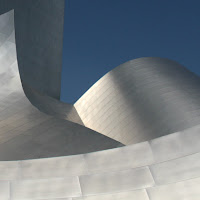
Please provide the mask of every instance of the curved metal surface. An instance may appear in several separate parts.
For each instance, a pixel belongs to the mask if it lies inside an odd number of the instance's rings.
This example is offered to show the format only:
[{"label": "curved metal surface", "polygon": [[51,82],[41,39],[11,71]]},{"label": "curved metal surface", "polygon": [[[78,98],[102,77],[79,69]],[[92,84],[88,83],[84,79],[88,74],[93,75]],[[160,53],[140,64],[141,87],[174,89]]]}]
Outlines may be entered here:
[{"label": "curved metal surface", "polygon": [[38,0],[0,0],[0,15],[12,9],[15,9],[15,26],[17,49],[17,53],[19,66],[20,76],[23,81],[31,87],[41,93],[52,97],[58,99],[60,98],[61,71],[62,61],[62,52],[63,34],[64,12],[65,0],[42,0],[44,1]]},{"label": "curved metal surface", "polygon": [[121,65],[110,72],[103,77],[96,83],[76,102],[74,106],[70,104],[64,104],[57,100],[60,90],[60,80],[62,48],[63,21],[64,11],[64,1],[48,0],[43,1],[21,0],[15,6],[15,23],[19,69],[24,91],[31,103],[43,112],[57,117],[75,122],[86,126],[126,145],[149,140],[161,136],[185,129],[200,123],[200,95],[199,78],[175,62],[162,58],[142,58],[131,61]]},{"label": "curved metal surface", "polygon": [[44,95],[33,89],[27,85],[22,82],[23,89],[27,98],[28,98],[31,103],[41,111],[45,113],[53,116],[58,118],[68,120],[79,124],[84,126],[84,125],[74,106],[71,104],[67,104],[60,101],[49,96],[45,95]]},{"label": "curved metal surface", "polygon": [[108,73],[93,85],[75,104],[75,106],[83,122],[86,126],[118,141],[126,145],[145,141],[165,135],[191,127],[200,123],[200,78],[176,62],[162,58],[154,58],[147,57],[133,60],[121,65]]},{"label": "curved metal surface", "polygon": [[49,199],[86,200],[119,200],[126,199],[149,200],[179,200],[183,199],[198,200],[200,196],[200,192],[199,188],[200,182],[200,124],[198,126],[155,139],[150,141],[119,148],[97,152],[72,156],[49,158],[32,160],[12,161],[8,162],[0,161],[0,195],[1,199],[6,199],[10,198],[14,200],[23,199]]},{"label": "curved metal surface", "polygon": [[[9,13],[0,16],[0,82],[1,86],[0,91],[0,160],[10,160],[25,159],[56,156],[76,154],[85,152],[95,151],[122,146],[120,143],[78,124],[69,121],[56,118],[56,116],[51,116],[41,112],[31,105],[24,93],[22,88],[18,70],[14,34],[14,23],[13,16],[14,12],[10,11]],[[32,99],[34,103],[39,97],[39,102],[45,104],[46,107],[42,106],[42,109],[46,109],[49,113],[77,122],[81,123],[80,118],[71,105],[71,110],[68,109],[70,105],[65,105],[50,97],[40,96]],[[60,106],[69,113],[64,116],[60,116],[62,114]],[[58,113],[55,114],[55,108]]]},{"label": "curved metal surface", "polygon": [[30,86],[32,88],[45,95],[58,99],[60,98],[62,56],[63,36],[64,12],[65,0],[50,0],[52,1],[46,0],[43,1],[39,0],[19,0],[21,1],[16,1],[14,9],[15,9],[15,23],[16,39],[17,53],[19,68],[20,76],[23,82]]},{"label": "curved metal surface", "polygon": [[[199,79],[194,75],[175,62],[159,58],[143,58],[134,60],[124,64],[110,72],[99,81],[76,103],[76,107],[82,118],[80,119],[73,105],[64,104],[52,97],[46,87],[38,91],[37,84],[32,86],[32,81],[26,82],[22,77],[23,89],[22,88],[17,65],[14,31],[13,11],[0,16],[0,144],[0,160],[19,160],[17,161],[0,161],[0,200],[34,199],[99,200],[117,200],[126,199],[149,200],[178,200],[182,199],[199,200],[200,194],[200,139],[199,110]],[[81,125],[81,120],[87,125],[87,114],[94,129],[103,127],[105,134],[124,142],[131,143],[152,139],[148,141],[119,148],[113,148],[123,145]],[[29,0],[30,7],[34,5],[36,10],[40,11],[37,6],[41,6],[43,11],[55,5],[55,0],[41,0],[35,1]],[[30,158],[60,156],[58,155],[78,154],[80,155],[29,160],[23,160]],[[0,8],[0,13],[8,8],[5,0],[0,0],[0,6],[3,1],[5,6]],[[108,148],[113,149],[90,153],[84,153]],[[20,1],[26,3],[17,9],[27,8],[27,4],[24,0]],[[41,112],[31,105],[26,96],[28,97],[32,104],[36,106]],[[50,1],[50,7],[44,5]],[[18,59],[25,59],[18,55]],[[169,135],[170,131],[175,132]],[[109,129],[113,131],[111,135]],[[177,132],[172,130],[182,130]]]}]

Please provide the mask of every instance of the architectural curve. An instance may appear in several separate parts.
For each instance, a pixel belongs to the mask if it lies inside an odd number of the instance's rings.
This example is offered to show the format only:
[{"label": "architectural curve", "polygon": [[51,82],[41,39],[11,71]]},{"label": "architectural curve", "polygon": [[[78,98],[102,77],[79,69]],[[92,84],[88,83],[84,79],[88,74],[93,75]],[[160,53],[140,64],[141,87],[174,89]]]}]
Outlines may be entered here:
[{"label": "architectural curve", "polygon": [[176,62],[165,58],[147,57],[132,60],[121,65],[110,71],[98,81],[75,103],[75,107],[79,114],[83,122],[86,126],[118,141],[127,145],[145,141],[185,129],[200,124],[200,78]]},{"label": "architectural curve", "polygon": [[[21,200],[52,199],[61,200],[117,200],[126,199],[149,200],[178,200],[182,199],[199,200],[200,194],[200,142],[199,107],[199,78],[175,62],[160,58],[143,58],[130,61],[111,71],[95,84],[75,105],[60,103],[56,98],[59,91],[55,93],[42,82],[39,88],[40,83],[34,83],[34,73],[30,79],[25,63],[30,64],[19,52],[18,56],[21,80],[19,76],[15,45],[13,11],[0,16],[0,161],[0,183],[0,199]],[[13,7],[8,5],[16,1],[0,0],[0,14],[8,9],[15,8],[16,12],[22,11],[29,6],[35,8],[29,8],[25,15],[26,17],[33,12],[33,17],[38,12],[45,11],[48,17],[49,11],[58,9],[55,0],[19,0],[17,5]],[[99,121],[106,132],[102,133],[125,143],[136,143],[121,148],[122,144],[88,128],[85,111],[89,116],[96,117],[96,122],[90,121],[96,130]],[[107,114],[111,124],[105,125],[97,111],[103,116]],[[127,123],[127,129],[121,129],[123,122],[121,114]],[[102,95],[103,99],[100,104],[96,95]],[[113,127],[113,122],[118,123],[117,133]],[[17,48],[23,50],[24,46],[18,42]],[[23,25],[18,20],[18,32]],[[54,157],[68,154],[80,154],[61,157]],[[108,134],[107,129],[112,129],[113,134]],[[33,159],[29,158],[52,157],[40,159]],[[59,0],[58,6],[65,1]],[[100,107],[105,105],[105,111]],[[125,106],[129,106],[130,113]],[[136,126],[131,126],[130,121]],[[38,38],[36,33],[34,40]],[[89,107],[93,106],[93,112]],[[32,37],[29,30],[28,35]],[[36,67],[36,72],[40,69]],[[21,36],[18,34],[17,39]],[[109,150],[103,149],[114,148]]]},{"label": "architectural curve", "polygon": [[[19,75],[14,35],[14,20],[13,16],[14,12],[10,11],[0,17],[0,88],[0,160],[12,160],[27,159],[43,157],[62,156],[89,152],[118,147],[123,145],[88,128],[72,122],[71,121],[82,123],[78,115],[70,104],[72,110],[68,110],[69,106],[59,102],[51,97],[41,95],[38,97],[31,96],[32,103],[37,102],[37,107],[49,112],[49,114],[54,114],[54,116],[45,114],[34,107],[28,100],[23,91]],[[63,113],[62,109],[69,112],[64,116],[59,116]],[[27,92],[31,89],[27,89],[25,93],[29,95]],[[44,101],[46,102],[45,107],[44,106]],[[64,119],[58,119],[66,117]],[[79,148],[74,148],[76,146]]]}]

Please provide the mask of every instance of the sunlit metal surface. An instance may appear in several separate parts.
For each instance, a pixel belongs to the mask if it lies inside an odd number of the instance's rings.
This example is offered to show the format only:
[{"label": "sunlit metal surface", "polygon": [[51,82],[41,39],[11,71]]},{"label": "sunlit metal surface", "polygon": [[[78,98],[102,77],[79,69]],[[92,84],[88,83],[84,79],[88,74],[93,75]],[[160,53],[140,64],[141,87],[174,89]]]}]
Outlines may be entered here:
[{"label": "sunlit metal surface", "polygon": [[[16,51],[14,33],[14,11],[7,13],[0,16],[0,85],[1,83],[0,92],[0,160],[10,160],[25,159],[45,157],[69,155],[89,152],[122,146],[120,143],[113,140],[87,128],[80,125],[82,122],[75,109],[72,105],[62,103],[56,99],[38,92],[26,86],[26,95],[31,98],[31,102],[37,105],[37,109],[33,106],[26,97],[23,91],[20,80],[16,55]],[[37,110],[39,109],[51,115],[48,115]],[[68,119],[69,121],[62,119]]]},{"label": "sunlit metal surface", "polygon": [[20,199],[49,199],[53,198],[57,199],[90,200],[120,200],[124,198],[132,199],[147,200],[168,199],[177,200],[184,199],[197,200],[200,196],[199,186],[200,182],[200,143],[198,138],[200,138],[200,124],[198,126],[155,139],[150,141],[119,148],[84,154],[71,156],[17,161],[0,161],[0,197],[5,199],[11,197],[15,200]]},{"label": "sunlit metal surface", "polygon": [[131,144],[149,140],[194,126],[200,124],[200,78],[186,69],[176,62],[162,58],[140,58],[128,62],[119,66],[107,74],[94,84],[75,104],[75,106],[84,124],[88,127],[125,144]]},{"label": "sunlit metal surface", "polygon": [[[13,10],[0,16],[0,161],[0,200],[32,200],[36,199],[47,200],[127,200],[131,199],[144,200],[200,200],[200,156],[199,89],[200,85],[199,78],[185,69],[174,61],[158,58],[143,58],[130,61],[118,67],[103,77],[81,98],[77,102],[75,106],[62,103],[57,99],[59,92],[54,87],[48,87],[45,83],[49,79],[34,83],[34,77],[40,70],[39,66],[47,61],[50,51],[46,55],[45,59],[38,60],[36,70],[33,74],[28,73],[33,62],[34,54],[26,59],[23,54],[25,46],[20,38],[20,29],[27,19],[20,21],[22,13],[16,14],[18,30],[17,38],[20,51],[18,55],[20,72],[22,83],[19,76],[16,52]],[[61,6],[61,11],[64,1],[60,0],[57,7],[55,0],[19,0],[16,6],[16,1],[0,0],[0,14],[14,8],[16,12],[26,9],[33,12],[34,17],[39,13],[37,20],[52,14]],[[33,34],[29,31],[22,33],[34,38],[31,42],[44,39],[44,35],[40,35],[40,31]],[[124,147],[118,142],[105,136],[110,137],[129,145]],[[25,17],[29,16],[32,24],[34,20],[28,15],[32,12],[26,12]],[[103,135],[87,128],[88,126],[94,130],[98,129]],[[42,72],[47,69],[46,65],[41,68]],[[51,65],[52,69],[56,70],[58,66]],[[41,72],[39,79],[46,76]],[[48,22],[48,19],[42,19],[42,23]],[[49,78],[54,77],[51,70]],[[35,49],[36,56],[39,49]],[[43,15],[43,10],[48,15]],[[47,157],[40,159],[33,158]]]}]

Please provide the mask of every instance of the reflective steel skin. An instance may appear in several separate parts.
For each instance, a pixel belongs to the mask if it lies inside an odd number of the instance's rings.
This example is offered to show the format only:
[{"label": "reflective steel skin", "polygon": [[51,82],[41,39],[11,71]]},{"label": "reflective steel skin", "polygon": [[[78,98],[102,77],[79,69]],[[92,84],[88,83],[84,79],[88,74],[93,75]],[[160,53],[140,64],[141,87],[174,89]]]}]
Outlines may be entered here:
[{"label": "reflective steel skin", "polygon": [[[64,0],[21,0],[17,1],[0,0],[0,43],[0,196],[0,200],[50,200],[130,200],[200,200],[200,119],[199,102],[200,79],[176,62],[161,58],[141,58],[130,61],[116,68],[107,74],[90,88],[74,105],[59,102],[61,59],[63,10]],[[45,22],[52,33],[45,39],[46,30],[42,33],[43,27],[39,28],[39,19],[42,27]],[[49,42],[50,47],[48,51],[44,51],[47,47]],[[57,49],[58,51],[53,58],[49,56],[54,54]],[[37,44],[32,46],[25,52],[28,47],[33,43]],[[14,28],[14,11],[15,13],[15,30]],[[30,31],[37,26],[38,30]],[[16,30],[16,46],[15,43],[15,32]],[[22,45],[23,39],[27,42]],[[123,144],[131,144],[123,147]],[[51,84],[46,84],[52,80]],[[39,72],[40,76],[36,77]]]},{"label": "reflective steel skin", "polygon": [[[80,125],[82,122],[76,111],[72,105],[65,104],[53,98],[26,87],[26,94],[31,97],[32,104],[36,102],[39,109],[50,112],[48,113],[55,116],[51,116],[39,111],[29,102],[24,93],[22,88],[18,70],[16,55],[16,47],[15,49],[13,10],[8,13],[0,16],[0,37],[1,41],[0,52],[0,81],[1,85],[0,94],[0,160],[14,160],[36,158],[45,157],[60,156],[83,153],[117,147],[123,145],[111,139]],[[69,121],[58,118],[62,118],[70,120]],[[57,114],[55,111],[56,108]]]},{"label": "reflective steel skin", "polygon": [[127,145],[145,141],[185,129],[200,124],[200,78],[176,62],[162,58],[150,58],[141,58],[130,61],[123,64],[108,73],[93,85],[75,104],[75,106],[84,124],[88,127]]}]

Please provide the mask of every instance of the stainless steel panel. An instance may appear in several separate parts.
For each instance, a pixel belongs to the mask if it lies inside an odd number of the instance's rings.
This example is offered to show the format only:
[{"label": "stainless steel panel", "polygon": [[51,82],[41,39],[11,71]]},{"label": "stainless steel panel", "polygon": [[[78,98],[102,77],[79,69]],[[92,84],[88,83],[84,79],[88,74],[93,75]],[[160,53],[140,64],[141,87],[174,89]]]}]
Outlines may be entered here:
[{"label": "stainless steel panel", "polygon": [[80,186],[79,182],[77,177],[70,177],[63,179],[64,178],[50,179],[33,180],[15,181],[11,182],[11,197],[14,199],[38,199],[47,198],[45,199],[52,198],[60,198],[77,197],[81,195]]},{"label": "stainless steel panel", "polygon": [[64,12],[65,0],[49,0],[51,1],[20,0],[20,2],[16,2],[14,6],[15,12],[15,24],[16,38],[18,57],[19,68],[21,79],[27,84],[41,93],[50,96],[54,98],[59,99],[60,95],[61,79],[62,53],[63,34]]},{"label": "stainless steel panel", "polygon": [[[112,70],[95,83],[75,104],[75,106],[84,124],[88,127],[121,142],[125,145],[146,141],[165,135],[192,127],[200,123],[200,78],[187,70],[182,66],[175,62],[162,58],[150,58],[139,58],[125,63]],[[98,90],[98,95],[94,92]],[[96,107],[97,111],[93,112]]]},{"label": "stainless steel panel", "polygon": [[[65,156],[67,155],[84,153],[122,146],[122,144],[78,124],[67,121],[66,119],[79,123],[81,123],[80,117],[77,114],[73,105],[65,104],[44,94],[45,93],[33,89],[33,85],[26,83],[26,94],[37,108],[44,112],[48,113],[48,115],[37,110],[28,100],[24,95],[18,70],[18,61],[23,62],[23,60],[30,59],[32,55],[25,58],[19,53],[19,49],[26,53],[27,49],[20,49],[20,41],[17,46],[18,58],[17,62],[14,33],[14,23],[13,25],[14,12],[12,11],[0,16],[0,34],[6,36],[1,40],[0,53],[0,160],[17,160],[38,158],[45,157]],[[27,9],[27,1],[21,1],[16,5],[15,12],[15,26],[24,31],[27,24],[17,23],[18,19],[18,12],[22,9]],[[25,66],[25,70],[36,81],[38,79],[33,76],[42,75],[34,63],[34,67],[30,65],[23,66],[19,65],[21,76],[23,77],[25,72],[21,69]],[[41,3],[45,11],[53,10],[50,15],[59,8],[58,4],[53,0],[49,1],[38,1],[39,5]],[[43,55],[44,60],[37,60],[40,58],[34,55],[33,63],[36,61],[41,64],[45,60],[46,61],[49,59]],[[31,11],[36,15],[40,7],[36,8]],[[37,85],[41,84],[41,90],[47,90],[42,86],[43,82],[39,82],[35,84]],[[33,17],[30,23],[34,23],[34,20],[41,21]],[[48,91],[53,94],[53,88],[50,87]],[[37,71],[31,72],[26,70],[31,69]],[[35,33],[39,39],[41,35]],[[33,32],[29,35],[32,39]],[[28,1],[29,3],[33,3],[36,1]],[[51,6],[56,3],[55,8]],[[34,46],[28,50],[32,49],[34,52]],[[63,1],[59,3],[61,7]],[[42,14],[41,18],[46,18]],[[48,5],[46,8],[43,3]],[[58,70],[55,64],[55,70]],[[51,77],[48,74],[47,79]],[[45,69],[39,67],[40,70]],[[49,68],[48,72],[52,72]],[[50,84],[46,84],[47,88]],[[50,57],[55,59],[55,56]],[[54,79],[50,81],[53,83]],[[64,120],[56,118],[63,118]],[[40,52],[40,49],[36,52]],[[20,37],[23,38],[22,34]],[[25,12],[27,15],[27,10]]]},{"label": "stainless steel panel", "polygon": [[13,9],[15,1],[16,0],[1,0],[0,3],[0,15],[7,12],[12,9]]},{"label": "stainless steel panel", "polygon": [[149,200],[148,196],[145,190],[138,190],[134,191],[131,191],[119,193],[112,194],[102,195],[89,196],[81,198],[73,198],[73,200]]},{"label": "stainless steel panel", "polygon": [[185,157],[169,161],[150,166],[151,171],[155,181],[158,185],[162,184],[166,184],[180,181],[195,178],[200,177],[200,153],[195,154],[191,155]]},{"label": "stainless steel panel", "polygon": [[0,181],[0,198],[3,200],[8,200],[10,197],[10,185],[9,181]]},{"label": "stainless steel panel", "polygon": [[110,150],[86,154],[84,156],[87,163],[88,169],[90,173],[102,172],[103,171],[113,171],[126,169],[139,167],[149,165],[153,163],[154,161],[151,149],[148,142],[138,144],[134,145]]},{"label": "stainless steel panel", "polygon": [[198,125],[180,132],[175,133],[171,134],[170,135],[155,139],[150,141],[150,145],[154,154],[155,162],[161,162],[177,158],[198,152],[200,151],[200,139],[199,141],[200,135],[200,126]]},{"label": "stainless steel panel", "polygon": [[[52,199],[51,197],[51,200],[72,200],[72,198],[59,198],[53,199],[55,198]],[[42,200],[49,200],[47,199],[39,199]],[[28,200],[32,200],[34,199],[30,199]]]},{"label": "stainless steel panel", "polygon": [[60,157],[45,159],[29,160],[21,161],[21,171],[22,179],[39,179],[53,177],[63,177],[75,175],[77,176],[80,175],[88,174],[86,165],[82,155],[79,155],[75,156]]},{"label": "stainless steel panel", "polygon": [[117,192],[123,191],[140,189],[150,187],[154,185],[154,182],[150,172],[148,168],[146,167],[142,167],[144,168],[131,169],[122,171],[107,173],[95,174],[83,176],[80,176],[80,180],[81,188],[83,195],[88,195],[103,194]]},{"label": "stainless steel panel", "polygon": [[[51,197],[51,200],[72,200],[72,198],[59,198],[53,199],[55,198],[52,199]],[[42,200],[50,200],[48,199],[39,199]],[[35,200],[33,199],[28,199],[31,200]],[[27,200],[26,198],[25,200]]]},{"label": "stainless steel panel", "polygon": [[[15,20],[18,60],[16,56],[15,37],[13,11],[0,16],[0,160],[26,159],[84,153],[122,146],[121,142],[128,144],[151,140],[143,143],[122,148],[76,156],[12,162],[0,162],[0,199],[48,199],[57,198],[70,200],[75,199],[93,200],[129,199],[148,200],[148,194],[151,200],[176,200],[180,199],[199,200],[199,178],[192,179],[200,176],[200,145],[199,141],[200,126],[193,127],[200,124],[200,79],[175,62],[161,58],[142,58],[130,61],[116,68],[107,74],[95,84],[73,105],[61,103],[55,98],[59,98],[62,48],[62,36],[64,9],[64,0],[59,1],[53,0],[49,1],[21,0],[17,1],[5,0],[0,0],[0,13],[15,8]],[[75,123],[83,124],[104,134],[105,136]],[[18,74],[18,61],[23,88]],[[158,184],[168,184],[161,186],[155,185],[154,180]],[[24,96],[23,89],[30,101]],[[153,139],[161,136],[166,136],[154,140]],[[120,141],[118,143],[110,137]],[[34,108],[31,103],[39,109]]]},{"label": "stainless steel panel", "polygon": [[199,185],[200,187],[200,180],[199,178],[197,179],[193,179],[188,181],[178,182],[180,183],[171,184],[163,186],[156,187],[150,188],[149,187],[148,192],[150,199],[151,200],[191,200],[199,200],[200,194]]},{"label": "stainless steel panel", "polygon": [[0,181],[5,180],[12,180],[21,178],[20,173],[20,164],[19,162],[21,161],[11,161],[5,162],[1,161],[0,164]]}]

